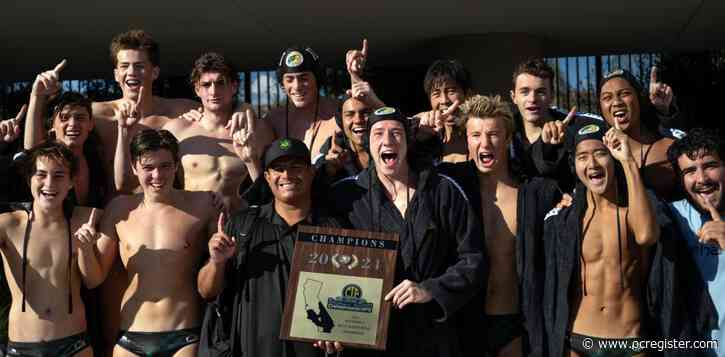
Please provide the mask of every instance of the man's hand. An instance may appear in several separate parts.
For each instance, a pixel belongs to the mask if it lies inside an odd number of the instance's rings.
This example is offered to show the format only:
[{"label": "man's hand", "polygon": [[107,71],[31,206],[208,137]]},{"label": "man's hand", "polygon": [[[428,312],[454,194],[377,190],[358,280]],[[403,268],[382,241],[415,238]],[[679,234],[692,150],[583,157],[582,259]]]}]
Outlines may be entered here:
[{"label": "man's hand", "polygon": [[438,133],[442,133],[445,126],[445,122],[451,117],[458,108],[460,104],[460,101],[455,101],[451,106],[444,110],[440,110],[436,109],[426,112],[421,116],[420,120],[419,127],[424,128],[429,128]]},{"label": "man's hand", "polygon": [[336,342],[328,341],[321,341],[321,340],[314,343],[313,342],[313,347],[319,348],[325,351],[326,354],[331,354],[337,352],[341,352],[344,350],[344,346],[339,342],[335,341]]},{"label": "man's hand", "polygon": [[344,162],[347,157],[347,152],[344,148],[339,145],[338,141],[342,140],[343,133],[339,130],[335,130],[334,134],[331,138],[331,144],[330,148],[325,156],[326,168],[331,171],[329,174],[333,175],[342,167]]},{"label": "man's hand", "polygon": [[88,222],[83,224],[75,233],[74,235],[80,244],[80,248],[85,249],[92,248],[95,244],[99,236],[99,235],[95,228],[96,220],[97,209],[93,207],[88,221]]},{"label": "man's hand", "polygon": [[140,119],[144,117],[144,114],[142,110],[143,106],[145,88],[142,85],[139,90],[139,94],[136,101],[125,100],[120,103],[119,107],[116,111],[115,115],[119,128],[129,128],[135,125]]},{"label": "man's hand", "polygon": [[248,163],[254,162],[261,159],[262,148],[259,147],[260,145],[258,136],[256,130],[256,117],[254,113],[251,109],[246,109],[242,119],[241,116],[236,119],[230,120],[230,124],[229,131],[232,138],[234,151],[243,162]]},{"label": "man's hand", "polygon": [[22,120],[25,115],[27,111],[27,105],[23,105],[16,117],[6,120],[0,122],[0,141],[8,143],[15,141],[20,135],[21,131],[22,124]]},{"label": "man's hand", "polygon": [[201,120],[203,116],[203,107],[200,107],[196,109],[193,109],[183,114],[182,114],[180,118],[186,120],[190,122],[197,122]]},{"label": "man's hand", "polygon": [[348,72],[350,75],[352,84],[362,81],[362,77],[365,65],[367,59],[368,49],[367,39],[363,39],[362,48],[361,50],[351,50],[347,51],[346,56],[346,65]]},{"label": "man's hand", "polygon": [[362,102],[369,108],[373,110],[384,106],[384,103],[379,99],[374,91],[368,82],[360,81],[352,84],[351,89],[346,90],[346,94],[351,97]]},{"label": "man's hand", "polygon": [[651,103],[654,105],[658,112],[665,114],[669,114],[669,109],[674,97],[672,88],[667,84],[658,81],[657,70],[657,66],[652,66],[650,74],[649,94]]},{"label": "man's hand", "polygon": [[712,220],[705,223],[698,232],[699,241],[704,244],[714,244],[719,246],[720,250],[725,250],[725,222],[722,221],[720,214],[710,201],[704,200],[704,204],[710,213]]},{"label": "man's hand", "polygon": [[47,97],[53,96],[60,92],[61,88],[59,79],[60,73],[66,66],[67,62],[64,58],[53,70],[43,72],[36,76],[35,82],[33,83],[31,95]]},{"label": "man's hand", "polygon": [[615,127],[609,129],[605,135],[603,141],[610,151],[613,157],[620,162],[624,162],[633,159],[631,152],[629,142],[629,136],[620,128],[619,124],[615,121]]},{"label": "man's hand", "polygon": [[418,284],[412,281],[406,279],[391,290],[385,297],[385,301],[392,301],[393,305],[401,309],[409,304],[420,303],[426,303],[432,300],[432,294]]},{"label": "man's hand", "polygon": [[564,142],[566,130],[567,126],[574,120],[576,113],[576,105],[570,111],[564,120],[560,121],[560,120],[548,122],[545,123],[543,127],[541,136],[542,140],[545,144],[558,145]]},{"label": "man's hand", "polygon": [[219,215],[217,231],[211,238],[208,244],[209,248],[210,260],[215,263],[224,263],[235,254],[236,248],[236,241],[233,237],[231,238],[224,233],[223,224],[224,226],[224,214],[223,212]]}]

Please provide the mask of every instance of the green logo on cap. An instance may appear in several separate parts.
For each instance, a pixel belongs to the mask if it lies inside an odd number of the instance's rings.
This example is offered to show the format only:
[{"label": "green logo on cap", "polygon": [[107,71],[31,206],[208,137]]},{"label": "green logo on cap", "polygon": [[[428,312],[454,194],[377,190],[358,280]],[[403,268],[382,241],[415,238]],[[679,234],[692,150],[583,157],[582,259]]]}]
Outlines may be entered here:
[{"label": "green logo on cap", "polygon": [[285,151],[289,149],[291,147],[291,143],[289,140],[285,139],[282,139],[279,144],[279,148]]},{"label": "green logo on cap", "polygon": [[304,59],[304,56],[298,51],[292,51],[287,54],[285,61],[286,66],[289,67],[296,67],[302,64]]},{"label": "green logo on cap", "polygon": [[391,114],[396,112],[395,108],[389,107],[384,107],[377,109],[374,113],[374,114],[379,116]]},{"label": "green logo on cap", "polygon": [[600,127],[594,124],[590,124],[583,127],[578,131],[578,135],[585,135],[595,133],[599,131],[600,131]]}]

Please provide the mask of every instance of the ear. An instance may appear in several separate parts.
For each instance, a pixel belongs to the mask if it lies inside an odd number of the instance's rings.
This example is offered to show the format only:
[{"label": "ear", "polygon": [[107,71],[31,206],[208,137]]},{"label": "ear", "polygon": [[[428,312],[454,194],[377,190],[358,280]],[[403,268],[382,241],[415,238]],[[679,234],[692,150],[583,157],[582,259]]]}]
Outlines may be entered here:
[{"label": "ear", "polygon": [[265,170],[263,174],[266,182],[270,188],[272,186],[271,181],[270,175],[269,174],[267,170]]},{"label": "ear", "polygon": [[152,70],[152,78],[154,81],[159,77],[160,71],[160,67],[158,66],[154,66]]},{"label": "ear", "polygon": [[515,92],[512,88],[512,90],[510,90],[510,94],[511,100],[515,102]]},{"label": "ear", "polygon": [[200,87],[197,82],[196,84],[195,82],[194,87],[194,91],[197,97],[200,98],[201,98],[200,91]]},{"label": "ear", "polygon": [[136,163],[135,161],[131,161],[131,168],[134,175],[137,176],[139,175],[136,167]]},{"label": "ear", "polygon": [[115,67],[113,71],[114,75],[114,78],[117,83],[121,84],[122,80],[119,70],[116,68]]}]

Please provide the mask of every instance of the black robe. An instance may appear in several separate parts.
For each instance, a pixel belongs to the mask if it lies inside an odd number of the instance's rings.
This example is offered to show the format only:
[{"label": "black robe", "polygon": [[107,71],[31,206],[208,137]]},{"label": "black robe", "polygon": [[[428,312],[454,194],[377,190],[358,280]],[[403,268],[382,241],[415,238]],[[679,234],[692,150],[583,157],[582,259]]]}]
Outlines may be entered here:
[{"label": "black robe", "polygon": [[424,170],[419,173],[416,192],[411,198],[404,218],[386,196],[375,172],[375,167],[371,167],[354,177],[338,182],[330,194],[329,208],[340,215],[342,222],[358,229],[400,233],[400,242],[394,286],[406,279],[416,282],[433,294],[433,300],[424,304],[411,304],[400,310],[393,308],[389,325],[389,332],[386,352],[358,351],[365,356],[461,356],[461,351],[456,322],[460,310],[481,288],[486,276],[486,267],[481,227],[463,193],[455,182],[438,174],[433,170]]},{"label": "black robe", "polygon": [[[701,331],[712,322],[717,323],[709,319],[715,311],[711,301],[702,293],[702,289],[695,289],[696,283],[688,280],[692,273],[685,271],[693,266],[687,262],[688,251],[664,212],[664,206],[650,194],[651,203],[653,202],[661,232],[658,242],[651,247],[648,274],[642,297],[642,335],[651,338],[688,338],[703,336]],[[581,254],[582,226],[583,215],[586,210],[586,188],[579,183],[573,205],[563,209],[556,209],[548,214],[545,222],[544,239],[546,263],[543,302],[544,325],[548,344],[548,352],[550,356],[561,356],[567,345],[565,340],[570,329],[570,294],[580,274],[579,258]],[[664,351],[664,356],[690,356],[696,352],[670,349]],[[697,315],[692,311],[700,311]]]},{"label": "black robe", "polygon": [[[516,264],[519,287],[520,310],[524,320],[524,326],[528,335],[523,342],[524,356],[541,356],[545,347],[545,340],[543,332],[543,324],[542,307],[544,263],[543,230],[544,217],[561,199],[561,191],[554,180],[538,177],[521,184],[518,189],[517,202]],[[484,288],[465,308],[467,313],[463,314],[461,331],[464,336],[462,342],[467,356],[478,356],[483,350],[480,345],[480,326],[484,326],[485,299],[486,291],[484,282]],[[483,217],[480,187],[477,168],[472,160],[464,163],[444,163],[438,166],[441,173],[449,175],[462,186],[477,217]]]}]

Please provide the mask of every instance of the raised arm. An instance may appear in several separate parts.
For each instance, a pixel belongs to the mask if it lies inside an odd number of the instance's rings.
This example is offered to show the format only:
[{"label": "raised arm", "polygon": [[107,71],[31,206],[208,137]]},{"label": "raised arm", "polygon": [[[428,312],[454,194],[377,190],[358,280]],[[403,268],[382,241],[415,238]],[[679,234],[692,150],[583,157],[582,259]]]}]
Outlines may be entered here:
[{"label": "raised arm", "polygon": [[46,136],[43,123],[43,119],[45,116],[45,109],[50,97],[59,93],[61,89],[59,78],[61,70],[66,67],[67,60],[62,60],[54,69],[40,73],[36,78],[33,84],[28,109],[28,116],[25,124],[24,147],[26,150],[30,149],[45,140]]},{"label": "raised arm", "polygon": [[198,291],[201,296],[205,299],[211,299],[219,295],[224,290],[224,278],[227,261],[234,256],[236,249],[236,242],[234,238],[230,238],[224,231],[224,215],[222,212],[218,218],[216,231],[209,241],[208,246],[210,258],[199,272],[197,281]]},{"label": "raised arm", "polygon": [[629,144],[629,137],[621,130],[615,121],[615,127],[610,129],[606,134],[604,138],[604,142],[611,152],[613,157],[619,161],[622,165],[626,180],[628,196],[628,213],[627,218],[628,229],[634,233],[635,239],[638,244],[644,246],[651,245],[657,242],[659,238],[659,226],[657,223],[654,209],[646,192],[645,187],[641,178],[639,168],[632,156]]},{"label": "raised arm", "polygon": [[233,145],[235,152],[245,165],[253,182],[256,181],[261,174],[262,170],[262,155],[265,143],[263,138],[259,136],[258,126],[261,122],[256,117],[251,109],[246,109],[243,120],[233,120],[230,129],[230,134],[232,137]]},{"label": "raised arm", "polygon": [[99,228],[100,230],[96,243],[96,248],[98,252],[99,262],[102,277],[101,281],[105,280],[109,273],[118,254],[119,240],[116,229],[116,225],[118,222],[118,213],[122,207],[122,201],[126,197],[116,197],[107,207],[105,213],[101,219]]},{"label": "raised arm", "polygon": [[131,171],[130,148],[129,149],[130,138],[137,129],[136,125],[143,116],[141,112],[143,105],[142,101],[144,97],[143,95],[144,87],[141,87],[138,101],[134,103],[122,101],[119,108],[114,114],[117,124],[117,140],[114,158],[114,179],[115,189],[120,192],[129,193],[133,190],[133,180]]},{"label": "raised arm", "polygon": [[76,231],[74,236],[79,241],[78,260],[78,266],[85,286],[89,289],[93,289],[100,285],[105,278],[99,257],[100,255],[96,248],[96,244],[99,237],[96,227],[103,210],[91,208],[88,221],[84,224]]}]

